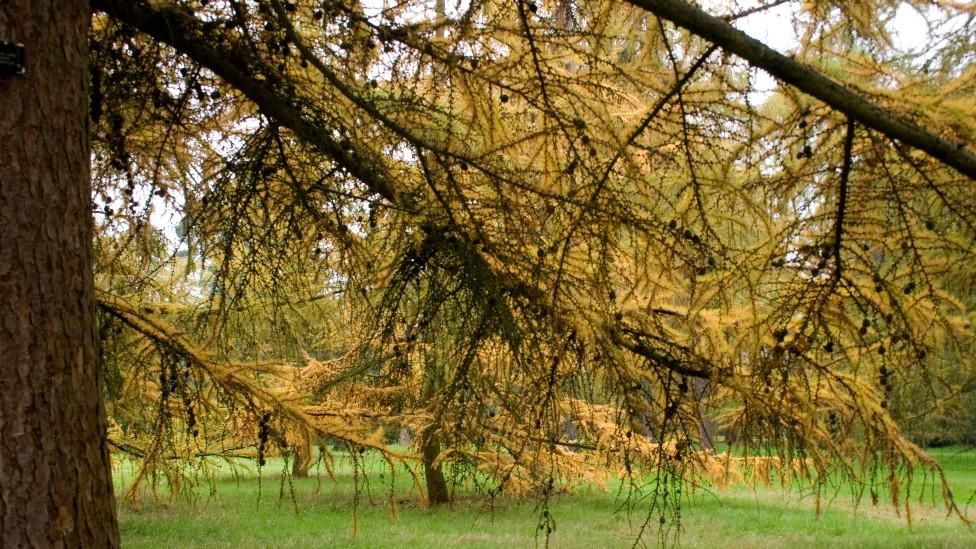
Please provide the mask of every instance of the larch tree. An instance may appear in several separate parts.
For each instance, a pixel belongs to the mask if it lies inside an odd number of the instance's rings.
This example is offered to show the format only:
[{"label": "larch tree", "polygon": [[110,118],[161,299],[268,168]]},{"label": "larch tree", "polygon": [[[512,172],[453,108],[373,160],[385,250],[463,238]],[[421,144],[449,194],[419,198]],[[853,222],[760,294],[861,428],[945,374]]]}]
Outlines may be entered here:
[{"label": "larch tree", "polygon": [[[685,479],[701,476],[722,483],[739,474],[809,478],[819,490],[834,470],[868,490],[881,479],[896,494],[919,466],[942,482],[936,463],[904,436],[893,416],[894,392],[910,380],[924,383],[923,397],[936,404],[972,380],[970,303],[976,215],[973,193],[973,7],[951,2],[843,1],[738,3],[716,16],[681,0],[510,2],[403,2],[384,7],[344,0],[166,1],[92,0],[91,55],[93,163],[100,251],[96,260],[105,342],[155,360],[121,381],[112,416],[151,418],[112,424],[117,446],[159,465],[175,453],[189,458],[232,447],[304,446],[322,435],[401,460],[383,444],[381,426],[396,423],[419,435],[416,448],[432,478],[448,462],[462,476],[473,469],[492,474],[496,492],[551,494],[562,485],[616,471],[653,498],[647,516],[674,525]],[[163,202],[182,214],[180,246],[187,288],[175,290],[158,275],[161,255],[148,215]],[[784,56],[735,29],[736,21],[785,6],[798,33],[795,50]],[[901,5],[930,23],[935,45],[920,53],[896,49],[887,24]],[[740,460],[710,451],[716,425],[748,451]],[[947,353],[961,358],[948,377],[932,356]],[[776,78],[774,89],[758,90],[759,69]],[[429,488],[432,501],[445,497],[439,482]],[[211,437],[209,423],[231,428]],[[155,406],[132,408],[148,394]]]},{"label": "larch tree", "polygon": [[[521,466],[551,471],[579,456],[559,456],[567,421],[587,440],[569,444],[624,455],[646,441],[645,457],[658,467],[685,466],[681,449],[707,446],[706,403],[738,440],[777,447],[782,467],[799,458],[817,475],[838,464],[852,475],[926,460],[889,419],[887,394],[899,372],[923,363],[929,347],[967,344],[966,312],[942,287],[946,271],[967,264],[970,214],[965,188],[972,173],[972,155],[956,143],[972,131],[950,111],[969,87],[970,72],[941,73],[915,85],[917,101],[942,89],[951,99],[944,110],[889,105],[898,65],[869,59],[885,55],[888,36],[863,22],[890,16],[895,3],[809,5],[797,10],[796,22],[807,26],[793,59],[736,32],[728,22],[770,5],[717,19],[684,2],[635,2],[632,11],[611,3],[472,3],[447,14],[439,3],[425,19],[423,3],[376,9],[352,3],[269,2],[245,3],[95,3],[108,17],[95,34],[107,78],[127,83],[122,97],[103,83],[104,166],[158,194],[170,185],[183,197],[191,233],[215,265],[214,297],[227,301],[265,288],[317,251],[344,284],[350,301],[375,334],[361,333],[347,370],[332,376],[310,370],[330,386],[371,364],[396,382],[420,379],[412,411],[415,431],[454,440],[441,454],[474,457],[514,489]],[[753,66],[768,71],[784,84],[772,94],[756,98]],[[201,178],[161,176],[159,158],[167,165],[197,165]],[[339,414],[349,403],[335,397],[302,413]],[[961,224],[962,233],[938,230],[935,209]],[[935,62],[948,63],[959,47],[956,30]],[[944,137],[905,119],[930,115]],[[855,75],[861,91],[834,82]],[[215,150],[214,131],[230,149],[229,155]],[[943,328],[931,337],[922,329],[934,323]]]},{"label": "larch tree", "polygon": [[119,545],[108,453],[104,444],[105,418],[99,393],[95,323],[95,299],[92,274],[92,233],[87,122],[87,40],[90,11],[86,1],[16,1],[0,4],[0,39],[23,43],[26,54],[23,75],[6,69],[0,77],[0,327],[0,543],[6,547],[113,547]]}]

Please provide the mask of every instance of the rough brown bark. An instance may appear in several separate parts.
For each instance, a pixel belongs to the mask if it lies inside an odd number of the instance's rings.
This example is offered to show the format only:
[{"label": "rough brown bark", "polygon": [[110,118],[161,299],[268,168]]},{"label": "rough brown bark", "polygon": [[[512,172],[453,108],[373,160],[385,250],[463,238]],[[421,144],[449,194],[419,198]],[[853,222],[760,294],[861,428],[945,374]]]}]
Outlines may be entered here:
[{"label": "rough brown bark", "polygon": [[7,547],[113,547],[119,545],[108,455],[104,443],[105,422],[98,383],[91,262],[92,235],[87,124],[87,33],[90,12],[87,0],[7,0],[0,3],[0,39],[25,43],[27,51],[27,74],[0,77],[0,545]]}]

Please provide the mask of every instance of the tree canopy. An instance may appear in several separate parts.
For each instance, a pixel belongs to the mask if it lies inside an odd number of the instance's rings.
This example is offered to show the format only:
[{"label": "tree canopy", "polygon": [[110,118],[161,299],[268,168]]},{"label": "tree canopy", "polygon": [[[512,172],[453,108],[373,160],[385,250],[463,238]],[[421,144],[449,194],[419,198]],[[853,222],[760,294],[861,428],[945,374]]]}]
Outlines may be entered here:
[{"label": "tree canopy", "polygon": [[[972,151],[976,121],[976,6],[948,1],[840,0],[688,3],[681,0],[446,2],[92,0],[91,129],[100,325],[112,444],[177,480],[168,457],[194,459],[244,450],[301,452],[323,438],[381,452],[392,461],[422,454],[428,480],[449,462],[456,477],[480,471],[491,478],[490,492],[550,494],[581,476],[597,482],[610,470],[630,478],[634,493],[652,494],[648,518],[679,517],[682,483],[697,478],[721,483],[734,476],[802,478],[825,490],[829,472],[841,471],[869,491],[877,479],[891,486],[895,505],[909,505],[899,491],[918,469],[933,474],[950,507],[953,499],[934,462],[902,432],[907,423],[972,391],[976,155]],[[773,11],[785,13],[796,37],[792,51],[779,53],[735,28],[737,24]],[[901,48],[892,21],[904,9],[929,26],[930,43],[917,51]],[[417,443],[401,454],[384,444],[384,428],[412,431]],[[715,451],[718,433],[746,449],[743,458]]]}]

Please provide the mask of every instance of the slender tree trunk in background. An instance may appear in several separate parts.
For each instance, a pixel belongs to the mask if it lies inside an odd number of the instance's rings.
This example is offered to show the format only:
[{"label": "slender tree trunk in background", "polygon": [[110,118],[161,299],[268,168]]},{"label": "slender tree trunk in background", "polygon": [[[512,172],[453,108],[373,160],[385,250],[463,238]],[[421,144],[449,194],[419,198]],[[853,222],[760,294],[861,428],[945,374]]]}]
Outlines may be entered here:
[{"label": "slender tree trunk in background", "polygon": [[[446,16],[446,0],[435,0],[435,13],[437,20],[439,23],[443,22]],[[437,29],[436,34],[438,38],[446,38],[446,28],[442,28]]]},{"label": "slender tree trunk in background", "polygon": [[312,448],[311,439],[307,433],[303,433],[292,445],[293,454],[292,471],[292,476],[296,478],[307,478],[312,460]]},{"label": "slender tree trunk in background", "polygon": [[20,42],[26,45],[27,74],[0,77],[0,544],[4,547],[116,547],[119,542],[108,454],[104,442],[105,423],[96,362],[95,316],[91,258],[92,240],[87,122],[87,36],[90,14],[88,0],[5,0],[0,3],[0,40]]},{"label": "slender tree trunk in background", "polygon": [[695,378],[692,387],[694,392],[696,413],[698,417],[698,423],[700,439],[703,449],[711,451],[715,450],[714,446],[717,432],[717,427],[715,419],[711,416],[710,411],[703,403],[709,393],[710,385],[708,380],[700,379]]},{"label": "slender tree trunk in background", "polygon": [[450,499],[447,483],[440,463],[435,465],[435,461],[441,451],[439,439],[433,427],[422,434],[422,456],[428,494],[428,503],[433,506],[448,503]]},{"label": "slender tree trunk in background", "polygon": [[[440,463],[435,463],[441,451],[440,440],[437,429],[438,425],[434,424],[419,433],[419,439],[428,495],[428,504],[432,506],[449,503],[450,496],[446,480]],[[434,352],[425,357],[424,379],[421,394],[421,402],[430,403],[444,383],[444,373],[438,354]],[[428,336],[426,341],[429,350],[434,348],[433,343]]]}]

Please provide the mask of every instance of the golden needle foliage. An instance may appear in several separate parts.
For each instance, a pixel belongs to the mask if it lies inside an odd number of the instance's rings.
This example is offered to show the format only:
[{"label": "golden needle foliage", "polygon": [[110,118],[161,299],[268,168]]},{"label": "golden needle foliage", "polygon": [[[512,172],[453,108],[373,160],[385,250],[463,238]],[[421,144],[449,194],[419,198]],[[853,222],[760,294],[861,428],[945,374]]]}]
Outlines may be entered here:
[{"label": "golden needle foliage", "polygon": [[[559,487],[620,473],[654,496],[651,513],[676,517],[686,483],[810,479],[818,488],[832,471],[867,484],[883,478],[899,506],[915,468],[938,472],[937,465],[903,435],[899,422],[927,407],[939,407],[972,387],[974,180],[961,171],[973,137],[973,6],[949,2],[711,2],[708,8],[732,23],[779,5],[791,13],[798,40],[792,57],[868,101],[881,121],[909,119],[923,141],[960,143],[948,165],[893,138],[875,118],[863,120],[840,99],[813,100],[811,84],[797,79],[759,90],[760,74],[721,40],[711,43],[693,32],[698,7],[671,1],[693,22],[674,27],[651,2],[547,1],[370,4],[345,1],[96,1],[92,32],[93,127],[102,299],[107,337],[125,340],[112,360],[125,388],[109,404],[123,434],[158,442],[175,421],[189,428],[180,456],[208,455],[251,444],[262,457],[269,437],[283,450],[326,436],[402,459],[384,446],[381,429],[410,431],[429,476],[443,464],[489,474],[497,491],[550,494]],[[917,10],[937,38],[924,52],[901,52],[888,24],[898,8]],[[178,243],[152,231],[153,211],[179,213]],[[719,434],[746,450],[747,458],[714,453]],[[233,427],[199,437],[194,425],[202,422]]]}]

